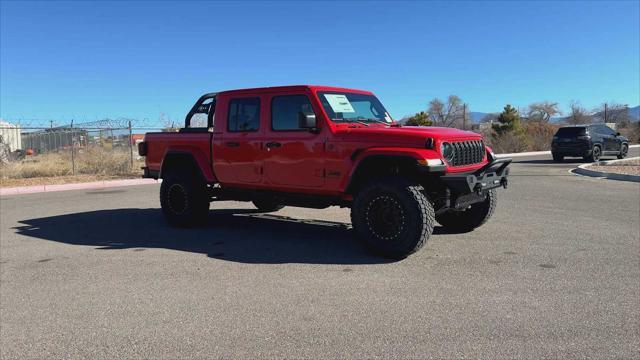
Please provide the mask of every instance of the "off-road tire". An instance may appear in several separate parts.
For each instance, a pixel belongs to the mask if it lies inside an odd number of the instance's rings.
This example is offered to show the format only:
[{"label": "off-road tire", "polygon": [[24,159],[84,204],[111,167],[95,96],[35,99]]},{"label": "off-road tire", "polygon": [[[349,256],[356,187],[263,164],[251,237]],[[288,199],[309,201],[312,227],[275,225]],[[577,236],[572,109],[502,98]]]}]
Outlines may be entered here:
[{"label": "off-road tire", "polygon": [[209,210],[209,198],[206,191],[206,186],[202,181],[178,174],[171,174],[163,178],[160,190],[160,201],[163,213],[168,223],[173,226],[182,227],[188,227],[205,224]]},{"label": "off-road tire", "polygon": [[602,150],[600,146],[598,145],[594,145],[590,154],[591,155],[586,156],[583,158],[585,161],[592,162],[597,162],[600,158],[602,155]]},{"label": "off-road tire", "polygon": [[495,188],[487,192],[485,201],[473,204],[468,208],[462,211],[458,211],[450,210],[436,216],[436,220],[444,227],[446,231],[456,233],[462,233],[471,231],[487,222],[493,214],[497,204],[497,194]]},{"label": "off-road tire", "polygon": [[553,160],[556,162],[563,162],[564,158],[564,155],[553,153],[552,154]]},{"label": "off-road tire", "polygon": [[254,199],[252,202],[257,209],[261,212],[274,212],[284,208],[284,205],[282,205],[278,203],[273,199],[262,198],[260,199]]},{"label": "off-road tire", "polygon": [[381,256],[394,259],[402,259],[422,248],[433,231],[435,220],[434,209],[423,192],[422,186],[398,177],[392,177],[375,180],[364,186],[355,196],[351,210],[351,221],[356,235],[370,251]]},{"label": "off-road tire", "polygon": [[628,154],[628,150],[629,148],[628,144],[622,144],[621,147],[620,154],[618,155],[617,156],[618,159],[624,159]]}]

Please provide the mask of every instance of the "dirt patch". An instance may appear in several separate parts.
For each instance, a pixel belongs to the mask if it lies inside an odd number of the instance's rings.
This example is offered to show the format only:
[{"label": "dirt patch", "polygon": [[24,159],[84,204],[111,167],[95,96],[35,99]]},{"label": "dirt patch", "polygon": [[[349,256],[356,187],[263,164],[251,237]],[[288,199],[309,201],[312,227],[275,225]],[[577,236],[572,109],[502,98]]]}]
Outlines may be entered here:
[{"label": "dirt patch", "polygon": [[635,158],[622,161],[614,162],[609,164],[603,163],[598,163],[587,167],[587,169],[601,172],[640,176],[640,158]]}]

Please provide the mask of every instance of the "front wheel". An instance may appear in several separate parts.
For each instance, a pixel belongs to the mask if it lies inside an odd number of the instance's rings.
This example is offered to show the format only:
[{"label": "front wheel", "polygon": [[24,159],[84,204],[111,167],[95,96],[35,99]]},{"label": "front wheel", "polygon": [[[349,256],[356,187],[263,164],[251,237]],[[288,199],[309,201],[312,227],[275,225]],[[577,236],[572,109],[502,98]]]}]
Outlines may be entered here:
[{"label": "front wheel", "polygon": [[485,200],[481,202],[470,205],[467,209],[461,211],[449,210],[448,211],[436,216],[436,220],[448,231],[457,233],[468,232],[486,223],[492,215],[497,205],[497,194],[495,189],[487,191]]},{"label": "front wheel", "polygon": [[284,208],[284,205],[279,204],[278,202],[273,199],[267,198],[262,198],[260,199],[256,199],[252,201],[252,202],[257,209],[261,212],[274,212]]},{"label": "front wheel", "polygon": [[628,154],[628,144],[622,144],[621,148],[620,153],[617,157],[619,159],[624,159]]},{"label": "front wheel", "polygon": [[402,178],[388,178],[371,182],[359,191],[355,197],[351,211],[351,219],[354,230],[358,238],[373,252],[382,256],[395,259],[402,259],[415,252],[422,247],[433,232],[434,222],[434,209],[424,194],[421,186],[410,182]]},{"label": "front wheel", "polygon": [[553,160],[556,162],[563,162],[564,158],[564,155],[555,153],[552,153]]},{"label": "front wheel", "polygon": [[209,209],[209,199],[206,190],[206,185],[199,181],[190,178],[186,176],[174,175],[169,175],[163,179],[160,190],[160,200],[162,211],[168,223],[173,226],[186,227],[203,224],[206,221]]}]

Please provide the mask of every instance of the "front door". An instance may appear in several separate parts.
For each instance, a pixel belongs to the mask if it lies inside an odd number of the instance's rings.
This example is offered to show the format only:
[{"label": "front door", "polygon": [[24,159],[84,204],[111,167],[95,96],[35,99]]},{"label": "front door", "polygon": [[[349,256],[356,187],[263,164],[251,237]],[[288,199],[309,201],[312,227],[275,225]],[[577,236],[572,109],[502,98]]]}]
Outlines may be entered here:
[{"label": "front door", "polygon": [[270,101],[269,120],[270,125],[264,145],[264,171],[265,175],[264,182],[271,185],[289,188],[313,188],[322,187],[325,182],[324,157],[324,142],[321,135],[308,129],[300,129],[299,124],[299,118],[305,114],[321,114],[313,108],[308,95],[301,93],[272,96]]},{"label": "front door", "polygon": [[619,151],[620,143],[617,138],[616,132],[607,126],[603,125],[598,125],[598,131],[603,137],[604,151]]}]

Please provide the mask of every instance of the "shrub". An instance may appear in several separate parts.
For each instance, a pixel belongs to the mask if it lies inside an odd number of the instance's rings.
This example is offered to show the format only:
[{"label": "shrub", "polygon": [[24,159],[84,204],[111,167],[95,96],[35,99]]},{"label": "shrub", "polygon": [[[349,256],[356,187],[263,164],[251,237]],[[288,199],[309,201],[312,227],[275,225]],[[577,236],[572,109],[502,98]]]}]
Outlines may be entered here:
[{"label": "shrub", "polygon": [[523,125],[525,135],[528,140],[528,146],[527,151],[540,151],[549,150],[552,140],[553,136],[556,132],[559,126],[547,123],[535,122],[531,122]]},{"label": "shrub", "polygon": [[624,136],[628,138],[630,143],[640,143],[640,121],[638,122],[630,123],[624,126],[619,127],[617,130],[618,131]]},{"label": "shrub", "polygon": [[515,132],[504,132],[506,133],[499,134],[495,133],[492,137],[491,145],[494,152],[499,153],[509,153],[527,151],[528,149],[528,143],[527,139],[520,134]]}]

